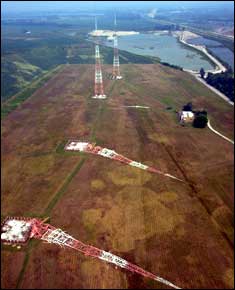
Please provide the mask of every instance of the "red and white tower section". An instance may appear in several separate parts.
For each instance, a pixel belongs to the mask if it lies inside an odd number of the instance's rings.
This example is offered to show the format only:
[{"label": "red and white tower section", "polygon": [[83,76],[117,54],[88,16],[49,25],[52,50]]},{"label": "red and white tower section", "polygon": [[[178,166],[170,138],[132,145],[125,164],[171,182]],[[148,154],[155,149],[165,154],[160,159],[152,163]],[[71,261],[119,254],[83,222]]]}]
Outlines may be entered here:
[{"label": "red and white tower section", "polygon": [[[106,95],[104,93],[103,82],[101,66],[101,62],[99,48],[98,41],[96,41],[95,50],[95,61],[96,59],[95,68],[95,81],[94,90],[95,94],[93,97],[93,98],[100,99],[105,99],[106,97]],[[95,17],[95,31],[97,31],[97,20]]]},{"label": "red and white tower section", "polygon": [[183,180],[179,178],[168,173],[163,172],[151,166],[148,166],[139,162],[137,162],[126,157],[112,150],[98,146],[94,146],[96,145],[86,142],[82,142],[74,140],[70,140],[65,146],[65,151],[77,151],[89,153],[101,156],[115,160],[131,166],[133,166],[152,173],[164,175],[164,176],[177,180],[181,182],[185,182]]},{"label": "red and white tower section", "polygon": [[115,32],[113,37],[114,41],[114,53],[113,64],[113,68],[112,79],[116,79],[117,80],[122,79],[122,76],[120,74],[120,65],[119,61],[118,44],[118,39],[116,31],[116,15],[115,13],[114,24],[115,28]]},{"label": "red and white tower section", "polygon": [[176,289],[182,289],[169,281],[153,274],[147,271],[136,265],[131,263],[124,259],[111,253],[86,244],[74,238],[60,229],[56,228],[52,225],[48,224],[41,220],[36,218],[12,217],[7,217],[3,222],[1,226],[1,242],[8,245],[17,245],[26,244],[31,238],[37,239],[51,243],[59,246],[65,248],[69,248],[80,252],[87,256],[97,258],[106,262],[114,264],[116,266],[120,267],[148,278],[159,282]]},{"label": "red and white tower section", "polygon": [[112,78],[114,79],[118,79],[116,80],[122,79],[122,76],[120,74],[120,65],[119,61],[118,46],[118,40],[116,32],[114,35],[114,50],[113,67],[113,71]]},{"label": "red and white tower section", "polygon": [[95,96],[94,94],[93,98],[101,99],[105,99],[106,97],[106,95],[104,93],[103,82],[101,66],[100,54],[99,50],[99,46],[97,43],[95,46],[95,57],[96,61],[95,68],[95,88],[94,86]]}]

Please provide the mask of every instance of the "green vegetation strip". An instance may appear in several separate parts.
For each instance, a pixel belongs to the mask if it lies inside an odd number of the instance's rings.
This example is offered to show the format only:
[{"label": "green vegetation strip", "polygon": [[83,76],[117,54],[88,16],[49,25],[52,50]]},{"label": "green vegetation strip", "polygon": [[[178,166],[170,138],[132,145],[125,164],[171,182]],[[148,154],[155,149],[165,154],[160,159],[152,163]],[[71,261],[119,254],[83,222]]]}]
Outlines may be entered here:
[{"label": "green vegetation strip", "polygon": [[[90,138],[89,138],[91,142],[96,142],[98,141],[95,135],[98,125],[98,121],[101,117],[101,115],[105,112],[103,111],[107,110],[107,104],[104,100],[104,102],[102,102],[99,106],[98,112],[95,121],[93,128],[92,127]],[[109,97],[115,86],[116,81],[113,81],[113,82],[108,93],[108,96],[106,97]]]},{"label": "green vegetation strip", "polygon": [[[53,208],[65,192],[68,186],[72,180],[73,178],[78,172],[84,163],[86,159],[86,157],[83,157],[76,166],[75,168],[69,176],[67,177],[62,186],[55,195],[44,212],[43,216],[49,216]],[[18,277],[17,283],[16,285],[16,289],[19,289],[20,286],[25,273],[26,267],[28,263],[31,252],[33,248],[33,247],[37,246],[40,242],[39,240],[30,240],[29,243],[28,248],[27,248],[22,268]]]},{"label": "green vegetation strip", "polygon": [[39,244],[41,242],[38,240],[31,240],[30,239],[29,244],[27,248],[24,260],[22,267],[22,268],[18,277],[16,285],[16,289],[19,289],[20,286],[25,272],[26,266],[27,266],[30,254],[34,246]]},{"label": "green vegetation strip", "polygon": [[[68,175],[62,186],[57,192],[45,210],[43,214],[43,216],[49,216],[52,210],[56,204],[65,192],[68,187],[68,186],[76,174],[77,174],[88,157],[86,154],[80,153],[79,154],[82,158],[75,167],[73,171]],[[18,277],[17,283],[16,285],[16,289],[20,289],[19,288],[21,285],[26,269],[33,246],[37,246],[38,245],[40,241],[38,240],[30,240],[28,248],[27,248],[22,268]],[[91,134],[90,138],[95,141],[96,138],[95,135],[96,130],[99,118],[101,117],[101,115],[106,108],[106,104],[104,101],[104,103],[100,105],[97,114]],[[56,147],[55,152],[60,154],[65,153],[70,153],[64,151],[64,147],[67,141],[68,140],[64,141],[63,141]],[[116,82],[114,82],[111,87],[109,93],[110,94],[114,87],[115,83]]]},{"label": "green vegetation strip", "polygon": [[29,86],[21,92],[20,92],[10,99],[2,104],[1,109],[1,119],[5,118],[8,114],[14,110],[22,103],[28,98],[40,87],[47,81],[56,73],[60,70],[63,65],[60,65],[46,73],[38,79],[36,80]]},{"label": "green vegetation strip", "polygon": [[91,142],[95,142],[97,141],[96,138],[95,134],[97,129],[98,121],[100,118],[105,109],[104,104],[103,102],[103,104],[99,106],[99,108],[95,122],[95,124],[92,129],[91,132],[90,138],[89,138]]},{"label": "green vegetation strip", "polygon": [[74,170],[72,172],[65,180],[62,186],[51,201],[48,206],[44,212],[45,217],[46,216],[49,216],[51,212],[51,211],[61,197],[65,192],[68,186],[74,177],[78,172],[81,168],[85,161],[87,157],[85,155],[76,166]]},{"label": "green vegetation strip", "polygon": [[124,83],[125,81],[125,86],[132,92],[136,95],[135,96],[139,98],[141,102],[143,96],[146,94],[146,89],[141,85],[137,84],[133,84],[127,79],[129,78],[125,78]]}]

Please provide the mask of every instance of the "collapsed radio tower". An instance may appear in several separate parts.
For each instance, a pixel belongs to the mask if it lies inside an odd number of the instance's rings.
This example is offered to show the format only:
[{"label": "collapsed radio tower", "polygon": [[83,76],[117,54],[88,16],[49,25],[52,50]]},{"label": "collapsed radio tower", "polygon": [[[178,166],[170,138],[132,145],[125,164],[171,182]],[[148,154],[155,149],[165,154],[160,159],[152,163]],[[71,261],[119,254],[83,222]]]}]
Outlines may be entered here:
[{"label": "collapsed radio tower", "polygon": [[118,37],[116,31],[116,15],[115,13],[114,24],[114,36],[113,34],[114,42],[114,51],[113,66],[113,70],[112,79],[116,79],[117,80],[122,79],[122,76],[120,74],[120,65],[119,61],[118,46]]},{"label": "collapsed radio tower", "polygon": [[173,179],[177,180],[181,182],[185,182],[183,180],[168,173],[165,173],[153,167],[145,165],[139,162],[134,161],[112,150],[98,146],[94,146],[96,145],[86,142],[73,141],[69,141],[65,146],[64,150],[69,151],[77,151],[95,154],[95,155],[99,155],[105,157],[130,165],[152,173],[160,174]]},{"label": "collapsed radio tower", "polygon": [[81,252],[85,255],[95,257],[110,263],[114,264],[119,267],[123,268],[164,284],[173,288],[178,289],[182,289],[175,285],[170,282],[147,271],[117,256],[110,253],[89,245],[87,245],[69,235],[61,230],[54,227],[37,218],[12,217],[8,217],[2,222],[1,233],[1,241],[5,244],[11,245],[22,244],[26,244],[30,238],[33,238],[46,241],[46,242],[56,244],[62,247],[68,247]]},{"label": "collapsed radio tower", "polygon": [[[105,99],[106,97],[105,93],[104,95],[103,83],[101,66],[101,62],[99,48],[99,44],[97,39],[95,42],[95,62],[96,60],[95,67],[95,79],[94,90],[95,94],[93,97],[93,98],[100,99]],[[97,20],[95,16],[95,30],[97,33]],[[96,37],[98,37],[97,35]]]}]

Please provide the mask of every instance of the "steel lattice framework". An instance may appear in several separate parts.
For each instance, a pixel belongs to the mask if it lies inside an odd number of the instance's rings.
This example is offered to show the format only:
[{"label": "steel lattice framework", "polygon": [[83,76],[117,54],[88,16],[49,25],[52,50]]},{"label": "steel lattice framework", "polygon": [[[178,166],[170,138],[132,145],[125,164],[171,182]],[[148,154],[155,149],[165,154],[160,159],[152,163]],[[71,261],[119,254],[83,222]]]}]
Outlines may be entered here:
[{"label": "steel lattice framework", "polygon": [[[99,44],[97,39],[95,42],[95,79],[94,90],[94,94],[93,98],[101,99],[105,99],[106,97],[106,95],[104,93],[103,82],[101,64],[101,59],[100,57]],[[97,32],[97,21],[95,17],[95,28]]]},{"label": "steel lattice framework", "polygon": [[98,146],[96,146],[93,144],[85,142],[73,141],[69,141],[65,146],[65,150],[68,151],[77,151],[95,154],[95,155],[99,155],[105,157],[121,162],[128,165],[140,168],[149,172],[163,175],[179,181],[184,182],[183,180],[168,173],[165,173],[153,167],[145,165],[139,162],[134,161],[112,150]]},{"label": "steel lattice framework", "polygon": [[118,37],[116,31],[116,16],[115,14],[114,24],[115,28],[114,37],[113,35],[114,41],[114,50],[113,67],[113,71],[112,75],[113,79],[122,79],[122,76],[120,74],[120,65],[119,61],[118,44]]},{"label": "steel lattice framework", "polygon": [[120,74],[120,65],[119,61],[118,46],[118,40],[117,35],[115,32],[114,39],[114,50],[113,67],[113,79],[122,79],[122,76]]},{"label": "steel lattice framework", "polygon": [[[14,222],[14,220],[23,221],[27,220],[27,222],[30,226],[31,231],[28,233],[26,238],[33,238],[45,241],[49,243],[56,244],[62,247],[66,247],[71,248],[82,253],[87,256],[91,256],[113,264],[117,266],[146,277],[159,282],[176,289],[182,289],[170,282],[143,269],[138,266],[128,262],[124,259],[109,252],[104,251],[93,246],[87,245],[76,239],[71,236],[60,229],[56,228],[49,224],[43,222],[42,220],[35,218],[29,219],[31,218],[9,217],[4,221],[10,220]],[[4,240],[5,243],[10,244],[14,244],[18,242],[15,240],[13,241],[9,240],[9,241]],[[9,231],[14,231],[14,229],[10,228]],[[2,228],[4,228],[4,222],[3,223]]]}]

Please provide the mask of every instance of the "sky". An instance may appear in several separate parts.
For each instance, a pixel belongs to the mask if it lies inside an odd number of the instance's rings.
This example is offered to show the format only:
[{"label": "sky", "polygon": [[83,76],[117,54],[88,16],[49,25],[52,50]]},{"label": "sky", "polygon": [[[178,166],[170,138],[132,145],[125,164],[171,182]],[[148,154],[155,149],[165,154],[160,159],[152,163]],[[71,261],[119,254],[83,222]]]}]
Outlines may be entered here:
[{"label": "sky", "polygon": [[173,6],[177,7],[183,6],[187,7],[192,6],[199,6],[218,5],[216,6],[225,5],[231,5],[234,1],[1,1],[2,8],[4,8],[15,12],[19,11],[48,9],[63,8],[67,9],[71,8],[92,9],[94,6],[103,8],[120,7],[154,7]]}]

